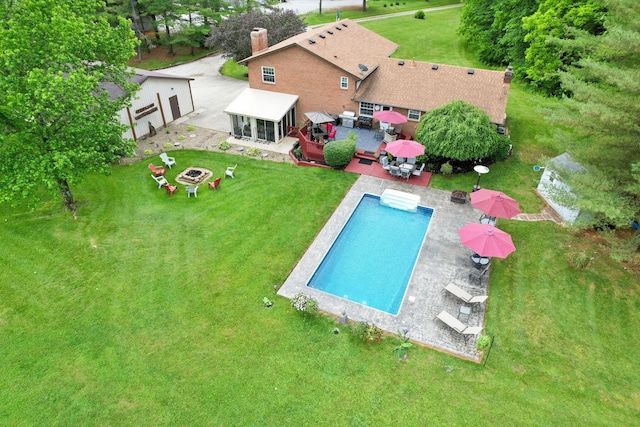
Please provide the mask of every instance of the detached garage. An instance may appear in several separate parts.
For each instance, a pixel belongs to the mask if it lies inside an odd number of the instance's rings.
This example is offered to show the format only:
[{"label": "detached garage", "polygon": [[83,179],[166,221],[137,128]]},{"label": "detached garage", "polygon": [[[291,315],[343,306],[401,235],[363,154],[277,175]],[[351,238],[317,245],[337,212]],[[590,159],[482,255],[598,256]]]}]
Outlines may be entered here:
[{"label": "detached garage", "polygon": [[[129,127],[122,137],[137,140],[144,136],[154,132],[156,128],[165,127],[182,116],[194,111],[194,107],[190,84],[191,78],[176,76],[159,72],[138,69],[134,69],[136,74],[130,78],[131,82],[139,84],[141,88],[132,101],[132,106],[120,111],[120,121]],[[108,87],[109,92],[114,91],[113,95],[122,95],[122,88]]]}]

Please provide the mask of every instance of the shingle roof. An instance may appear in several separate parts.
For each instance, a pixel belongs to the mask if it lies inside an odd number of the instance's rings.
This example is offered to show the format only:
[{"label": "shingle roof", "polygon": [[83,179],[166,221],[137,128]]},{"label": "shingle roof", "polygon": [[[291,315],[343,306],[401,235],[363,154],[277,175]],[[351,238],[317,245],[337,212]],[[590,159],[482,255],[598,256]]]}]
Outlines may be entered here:
[{"label": "shingle roof", "polygon": [[375,73],[364,80],[354,96],[354,100],[424,111],[429,111],[456,100],[462,100],[481,109],[487,113],[494,123],[504,123],[508,93],[510,84],[504,82],[504,72],[478,69],[473,69],[473,74],[468,74],[469,68],[437,64],[437,69],[433,69],[435,64],[408,60],[404,60],[404,65],[399,65],[399,59],[387,58],[378,58],[378,67]]},{"label": "shingle roof", "polygon": [[[146,70],[135,68],[129,69],[135,72],[135,74],[129,77],[128,82],[140,85],[149,78],[152,77],[183,80],[194,80],[193,78],[173,75],[155,71]],[[109,95],[110,99],[126,96],[126,92],[120,87],[111,82],[103,82],[99,86],[106,90]]]},{"label": "shingle roof", "polygon": [[[377,68],[379,59],[389,56],[399,48],[397,44],[347,19],[316,28],[289,38],[243,60],[239,63],[246,63],[258,58],[281,50],[296,45],[321,58],[333,64],[351,75],[361,79],[372,73]],[[360,71],[359,64],[367,66],[367,71]]]}]

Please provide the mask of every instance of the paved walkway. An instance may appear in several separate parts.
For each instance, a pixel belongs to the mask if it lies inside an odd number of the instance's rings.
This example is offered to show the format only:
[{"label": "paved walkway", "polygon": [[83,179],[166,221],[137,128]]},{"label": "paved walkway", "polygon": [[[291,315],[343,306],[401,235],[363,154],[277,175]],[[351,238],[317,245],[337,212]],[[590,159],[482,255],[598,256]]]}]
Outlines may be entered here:
[{"label": "paved walkway", "polygon": [[564,222],[560,216],[549,206],[546,206],[541,213],[534,214],[530,214],[522,213],[512,218],[512,219],[516,220],[525,221],[552,221],[559,224],[564,224]]}]

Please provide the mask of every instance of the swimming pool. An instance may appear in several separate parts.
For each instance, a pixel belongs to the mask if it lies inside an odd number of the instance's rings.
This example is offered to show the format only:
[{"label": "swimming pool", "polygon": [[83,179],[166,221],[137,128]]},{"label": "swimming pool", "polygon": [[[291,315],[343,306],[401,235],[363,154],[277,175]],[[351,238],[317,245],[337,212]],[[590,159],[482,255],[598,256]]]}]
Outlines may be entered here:
[{"label": "swimming pool", "polygon": [[380,205],[380,197],[365,193],[347,222],[307,284],[306,286],[395,315],[399,310],[416,261],[424,240],[434,209],[418,206],[417,212],[409,212]]}]

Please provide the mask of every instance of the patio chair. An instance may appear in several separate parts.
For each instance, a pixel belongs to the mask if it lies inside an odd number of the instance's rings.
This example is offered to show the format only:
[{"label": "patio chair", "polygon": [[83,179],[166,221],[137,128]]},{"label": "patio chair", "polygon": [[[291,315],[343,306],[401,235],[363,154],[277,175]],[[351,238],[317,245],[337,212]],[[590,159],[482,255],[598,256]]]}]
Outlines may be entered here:
[{"label": "patio chair", "polygon": [[235,178],[234,175],[235,170],[237,166],[237,164],[232,167],[227,167],[227,169],[225,171],[225,177],[228,176],[232,178]]},{"label": "patio chair", "polygon": [[436,317],[452,329],[462,335],[465,342],[472,336],[479,334],[482,330],[482,327],[476,326],[470,326],[465,324],[450,314],[446,311],[441,311]]},{"label": "patio chair", "polygon": [[162,187],[164,187],[169,195],[170,196],[171,196],[175,193],[174,192],[178,190],[178,188],[179,187],[168,184],[166,184]]},{"label": "patio chair", "polygon": [[336,135],[337,131],[337,128],[335,128],[328,134],[327,139],[328,141],[335,140]]},{"label": "patio chair", "polygon": [[425,167],[425,163],[422,163],[420,167],[413,170],[412,174],[415,176],[421,176],[422,173]]},{"label": "patio chair", "polygon": [[334,125],[332,123],[328,123],[326,124],[327,130],[327,132],[330,134],[332,131]]},{"label": "patio chair", "polygon": [[416,158],[414,157],[409,157],[411,158],[407,158],[406,163],[408,164],[415,165],[416,163]]},{"label": "patio chair", "polygon": [[153,172],[154,176],[163,176],[165,172],[164,168],[161,166],[156,166],[150,163],[148,166],[151,171]]},{"label": "patio chair", "polygon": [[406,163],[406,160],[408,160],[404,157],[397,157],[397,162],[400,164]]},{"label": "patio chair", "polygon": [[197,194],[198,186],[192,186],[190,185],[185,187],[187,192],[188,197],[190,198],[192,194],[197,198]]},{"label": "patio chair", "polygon": [[389,171],[392,176],[399,177],[401,176],[401,174],[399,166],[391,165]]},{"label": "patio chair", "polygon": [[382,168],[388,171],[390,170],[390,166],[388,157],[385,155],[380,157]]},{"label": "patio chair", "polygon": [[443,289],[466,303],[473,304],[480,304],[484,302],[488,299],[488,295],[477,296],[473,296],[464,290],[453,283],[450,283]]},{"label": "patio chair", "polygon": [[208,183],[208,186],[215,191],[217,191],[217,187],[219,187],[220,186],[221,178],[217,178],[213,181]]},{"label": "patio chair", "polygon": [[477,286],[481,286],[484,275],[487,273],[490,267],[490,263],[483,269],[478,269],[474,267],[472,267],[469,273],[469,280],[471,284]]},{"label": "patio chair", "polygon": [[162,188],[165,185],[169,184],[169,183],[163,175],[155,176],[156,175],[151,175],[154,180],[158,183],[158,189]]},{"label": "patio chair", "polygon": [[176,165],[176,161],[174,157],[170,157],[166,154],[168,153],[161,153],[160,156],[160,158],[166,166],[170,169],[171,169],[172,165]]},{"label": "patio chair", "polygon": [[479,219],[479,223],[484,224],[488,224],[494,226],[496,225],[496,217],[492,217],[485,214],[484,215],[483,213]]},{"label": "patio chair", "polygon": [[411,174],[411,169],[409,169],[401,167],[400,170],[400,177],[408,180],[410,178]]}]

